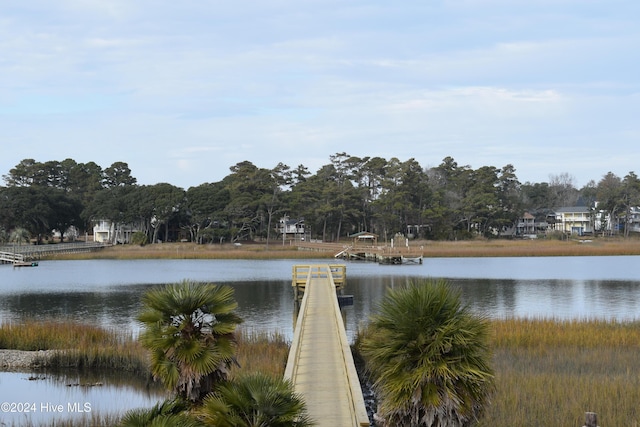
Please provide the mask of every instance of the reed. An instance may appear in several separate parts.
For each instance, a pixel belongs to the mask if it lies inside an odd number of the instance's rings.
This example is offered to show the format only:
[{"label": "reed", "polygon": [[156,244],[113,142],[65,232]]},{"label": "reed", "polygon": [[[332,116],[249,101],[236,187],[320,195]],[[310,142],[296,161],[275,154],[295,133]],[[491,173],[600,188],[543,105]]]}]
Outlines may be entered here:
[{"label": "reed", "polygon": [[232,377],[236,376],[241,373],[244,374],[258,372],[272,376],[275,378],[281,378],[284,374],[290,346],[283,335],[276,333],[252,332],[241,328],[236,334],[238,342],[237,358],[238,364],[234,366],[231,372]]},{"label": "reed", "polygon": [[267,248],[265,244],[249,244],[238,246],[228,244],[222,245],[198,245],[191,243],[165,243],[161,244],[153,244],[142,246],[129,244],[107,247],[98,251],[72,254],[56,254],[47,256],[46,259],[55,259],[59,260],[66,259],[292,259],[319,258],[330,258],[334,256],[331,252],[324,253],[303,251],[299,251],[296,246],[284,246],[273,243]]},{"label": "reed", "polygon": [[567,321],[548,319],[506,319],[493,321],[494,368],[496,373],[496,393],[480,425],[485,427],[556,425],[580,427],[584,424],[584,412],[597,412],[601,425],[632,426],[640,425],[640,364],[640,322],[620,323],[605,320]]},{"label": "reed", "polygon": [[51,368],[105,368],[130,371],[142,374],[148,374],[148,352],[131,336],[123,336],[119,331],[109,330],[91,325],[80,324],[70,320],[37,320],[30,319],[17,323],[7,323],[0,325],[0,348],[31,351],[36,350],[61,350],[45,360],[37,361]]},{"label": "reed", "polygon": [[423,245],[425,257],[512,257],[535,256],[602,256],[625,255],[640,255],[640,239],[602,238],[595,238],[591,240],[576,240],[562,241],[542,239],[534,240],[506,240],[500,239],[490,240],[482,239],[466,241],[448,242],[429,242]]},{"label": "reed", "polygon": [[[491,320],[491,345],[494,351],[493,364],[495,375],[495,392],[483,416],[478,423],[478,427],[499,427],[552,426],[580,427],[584,425],[585,412],[597,412],[600,425],[640,427],[640,339],[640,322],[623,323],[605,320],[587,320],[529,319],[510,318]],[[358,332],[353,350],[358,349],[357,341],[367,334],[368,330],[365,325]],[[355,354],[356,360],[360,359],[360,354]]]},{"label": "reed", "polygon": [[19,427],[84,427],[109,426],[116,426],[120,425],[121,416],[115,415],[92,413],[93,414],[76,419],[62,419],[50,422],[44,422],[38,423],[28,420],[21,420],[17,423],[13,422],[10,424],[1,423],[2,426]]},{"label": "reed", "polygon": [[136,342],[126,342],[113,347],[105,347],[101,345],[96,345],[77,349],[60,351],[49,357],[46,361],[46,366],[50,368],[67,368],[90,369],[94,368],[127,371],[142,375],[150,375],[148,363],[148,356],[145,350],[138,346]]},{"label": "reed", "polygon": [[[425,257],[493,257],[536,256],[575,256],[640,255],[640,238],[606,238],[599,237],[589,240],[573,240],[563,241],[548,239],[527,240],[481,239],[458,241],[412,241],[410,245],[414,248],[422,248]],[[98,251],[85,253],[48,255],[45,259],[310,259],[330,259],[349,242],[335,243],[335,250],[314,251],[300,250],[294,245],[283,245],[278,242],[273,242],[267,247],[265,243],[246,244],[239,246],[228,244],[211,244],[199,245],[192,243],[173,243],[151,244],[143,246],[129,244],[112,246]]]}]

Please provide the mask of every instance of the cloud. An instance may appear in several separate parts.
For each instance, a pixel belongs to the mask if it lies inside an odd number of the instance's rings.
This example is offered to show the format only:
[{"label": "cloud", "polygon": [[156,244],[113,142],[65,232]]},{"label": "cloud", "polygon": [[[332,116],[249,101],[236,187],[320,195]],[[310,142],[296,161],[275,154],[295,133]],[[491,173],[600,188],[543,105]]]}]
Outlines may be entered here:
[{"label": "cloud", "polygon": [[[634,112],[638,110],[638,65],[633,54],[640,44],[640,33],[635,21],[640,3],[616,0],[610,3],[563,0],[528,2],[463,0],[409,3],[269,0],[258,2],[187,1],[178,3],[166,1],[28,0],[0,7],[0,125],[5,140],[17,147],[10,158],[0,159],[0,168],[7,171],[25,157],[41,156],[43,160],[69,157],[107,165],[114,161],[128,161],[141,182],[170,181],[183,187],[222,178],[233,164],[246,159],[271,168],[279,162],[319,167],[334,153],[345,151],[362,156],[416,158],[423,164],[436,164],[447,155],[473,165],[512,163],[532,180],[588,164],[605,163],[612,143],[633,154],[639,130]],[[615,164],[628,169],[623,157]]]}]

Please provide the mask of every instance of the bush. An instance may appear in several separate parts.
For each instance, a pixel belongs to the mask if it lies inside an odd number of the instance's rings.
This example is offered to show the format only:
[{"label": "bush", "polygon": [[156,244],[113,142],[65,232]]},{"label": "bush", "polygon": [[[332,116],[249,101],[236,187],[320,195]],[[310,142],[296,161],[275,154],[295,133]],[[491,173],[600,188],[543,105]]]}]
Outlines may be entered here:
[{"label": "bush", "polygon": [[141,246],[145,246],[148,242],[147,235],[143,232],[139,231],[134,233],[133,234],[131,238],[131,243],[134,244]]}]

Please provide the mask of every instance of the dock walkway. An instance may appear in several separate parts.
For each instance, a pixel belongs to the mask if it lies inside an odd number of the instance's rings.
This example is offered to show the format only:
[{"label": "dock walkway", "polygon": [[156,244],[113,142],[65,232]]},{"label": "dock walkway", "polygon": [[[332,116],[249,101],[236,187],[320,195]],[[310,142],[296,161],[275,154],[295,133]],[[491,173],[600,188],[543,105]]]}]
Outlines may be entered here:
[{"label": "dock walkway", "polygon": [[76,242],[74,243],[64,243],[36,245],[14,245],[0,246],[0,262],[7,263],[32,261],[41,259],[42,257],[68,253],[79,253],[95,251],[99,250],[111,245],[111,244],[95,242]]},{"label": "dock walkway", "polygon": [[[357,373],[347,338],[338,303],[332,269],[329,265],[308,265],[308,275],[303,297],[295,327],[293,340],[284,376],[293,382],[295,391],[303,396],[310,415],[319,427],[326,427],[370,426]],[[301,272],[294,267],[294,287]],[[344,269],[333,269],[340,274],[344,274]]]}]

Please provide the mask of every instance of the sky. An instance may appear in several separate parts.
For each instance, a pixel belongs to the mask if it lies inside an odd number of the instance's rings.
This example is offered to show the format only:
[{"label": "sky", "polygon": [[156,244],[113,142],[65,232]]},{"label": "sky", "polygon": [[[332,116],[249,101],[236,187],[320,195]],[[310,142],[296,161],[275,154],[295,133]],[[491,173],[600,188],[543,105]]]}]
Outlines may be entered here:
[{"label": "sky", "polygon": [[94,162],[104,168],[121,161],[127,163],[140,184],[170,183],[185,188],[223,179],[234,165],[245,160],[269,170],[281,162],[293,168],[304,164],[313,174],[336,153],[417,161],[425,168],[438,166],[446,156],[471,167],[514,165],[519,182],[547,182],[552,175],[569,174],[578,188],[611,172],[623,178],[630,170],[640,174],[640,3],[636,0],[367,0],[219,0],[5,0],[0,5],[0,175],[5,175],[23,159]]}]

